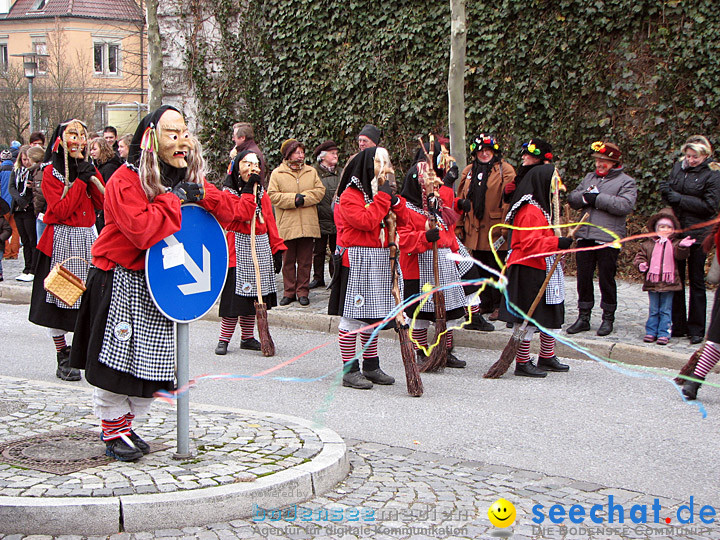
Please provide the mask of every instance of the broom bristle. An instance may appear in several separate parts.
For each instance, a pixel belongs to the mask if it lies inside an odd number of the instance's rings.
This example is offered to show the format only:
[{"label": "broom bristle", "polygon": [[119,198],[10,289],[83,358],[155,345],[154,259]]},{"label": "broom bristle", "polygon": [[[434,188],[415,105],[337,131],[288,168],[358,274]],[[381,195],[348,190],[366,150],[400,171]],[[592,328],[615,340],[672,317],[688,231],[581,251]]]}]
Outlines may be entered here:
[{"label": "broom bristle", "polygon": [[515,359],[520,342],[520,337],[513,334],[513,335],[504,349],[498,361],[497,360],[483,376],[484,378],[495,379],[502,377],[506,372]]},{"label": "broom bristle", "polygon": [[416,355],[412,344],[410,340],[407,326],[403,325],[397,325],[396,329],[399,338],[402,358],[405,370],[407,389],[410,396],[414,397],[418,397],[422,396],[424,390],[416,361]]},{"label": "broom bristle", "polygon": [[[692,354],[688,361],[680,370],[679,375],[686,376],[693,376],[694,372],[702,350],[702,347]],[[688,380],[677,376],[674,380],[675,383],[681,386]]]},{"label": "broom bristle", "polygon": [[422,373],[439,371],[445,368],[447,363],[447,347],[445,343],[446,336],[442,334],[446,331],[446,325],[444,320],[436,320],[435,324],[436,330],[436,334],[435,341],[438,341],[438,336],[442,336],[433,349],[429,357],[422,365],[420,369]]},{"label": "broom bristle", "polygon": [[270,334],[267,316],[267,309],[265,304],[260,304],[255,300],[256,321],[260,344],[261,344],[261,351],[264,356],[269,357],[275,355],[275,346]]}]

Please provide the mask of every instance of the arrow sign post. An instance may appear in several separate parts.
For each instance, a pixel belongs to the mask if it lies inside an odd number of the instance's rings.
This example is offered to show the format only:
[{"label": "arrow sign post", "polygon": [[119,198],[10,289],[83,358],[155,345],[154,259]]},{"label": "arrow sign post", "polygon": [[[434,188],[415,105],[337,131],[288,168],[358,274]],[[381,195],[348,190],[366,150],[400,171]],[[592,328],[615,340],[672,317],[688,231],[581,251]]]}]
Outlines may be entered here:
[{"label": "arrow sign post", "polygon": [[[186,203],[182,208],[181,230],[156,244],[146,251],[146,279],[151,296],[158,309],[163,315],[177,323],[176,330],[177,352],[176,356],[178,388],[187,388],[189,381],[189,322],[199,319],[211,309],[221,294],[227,274],[229,257],[227,243],[223,230],[215,218],[200,206]],[[185,459],[191,456],[189,448],[189,389],[179,395],[177,401],[177,445],[176,459]]]}]

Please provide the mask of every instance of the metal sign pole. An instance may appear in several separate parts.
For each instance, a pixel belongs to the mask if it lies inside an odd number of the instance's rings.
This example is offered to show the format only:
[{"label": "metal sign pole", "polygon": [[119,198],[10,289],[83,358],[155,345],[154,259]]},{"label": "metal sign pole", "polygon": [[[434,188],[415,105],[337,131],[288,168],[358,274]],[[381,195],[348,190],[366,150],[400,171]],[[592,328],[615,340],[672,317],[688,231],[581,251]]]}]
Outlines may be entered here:
[{"label": "metal sign pole", "polygon": [[172,456],[176,459],[186,459],[192,456],[189,449],[189,388],[187,388],[189,381],[189,323],[177,323],[176,327],[177,343],[177,381],[178,389],[185,389],[177,396],[177,452]]}]

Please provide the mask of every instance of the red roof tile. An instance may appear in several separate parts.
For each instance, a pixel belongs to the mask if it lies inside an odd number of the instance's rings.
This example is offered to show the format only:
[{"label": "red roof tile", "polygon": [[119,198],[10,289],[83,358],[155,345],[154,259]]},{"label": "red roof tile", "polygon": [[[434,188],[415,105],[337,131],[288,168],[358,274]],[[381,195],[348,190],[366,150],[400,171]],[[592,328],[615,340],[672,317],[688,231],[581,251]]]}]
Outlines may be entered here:
[{"label": "red roof tile", "polygon": [[133,0],[44,0],[44,4],[38,9],[32,9],[43,0],[17,0],[10,9],[5,19],[27,19],[65,17],[100,19],[109,19],[127,21],[140,21],[145,18],[137,3]]}]

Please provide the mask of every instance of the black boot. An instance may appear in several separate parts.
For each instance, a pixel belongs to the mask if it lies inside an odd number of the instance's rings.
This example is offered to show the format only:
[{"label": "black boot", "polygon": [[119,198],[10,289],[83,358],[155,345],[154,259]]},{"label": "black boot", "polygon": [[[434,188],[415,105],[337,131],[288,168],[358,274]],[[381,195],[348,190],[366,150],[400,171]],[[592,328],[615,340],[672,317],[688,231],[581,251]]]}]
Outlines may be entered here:
[{"label": "black boot", "polygon": [[565,372],[569,371],[569,365],[558,362],[557,356],[553,355],[555,356],[548,358],[538,357],[537,367],[546,371],[561,372]]},{"label": "black boot", "polygon": [[343,386],[359,389],[371,389],[374,384],[370,381],[360,372],[357,360],[351,360],[349,366],[345,366],[346,372],[343,376]]},{"label": "black boot", "polygon": [[139,448],[130,446],[121,438],[116,438],[105,442],[106,446],[106,455],[120,461],[127,462],[136,461],[143,456],[143,452]]},{"label": "black boot", "polygon": [[[697,393],[702,383],[694,381],[686,380],[683,385],[682,392],[683,396],[688,400],[697,400]],[[693,375],[693,377],[701,380],[705,380],[705,378]]]},{"label": "black boot", "polygon": [[547,376],[547,372],[539,368],[532,363],[532,361],[522,362],[524,363],[516,362],[515,368],[514,375],[519,376],[529,377],[536,378],[543,378]]},{"label": "black boot", "polygon": [[600,326],[597,331],[597,336],[607,336],[613,331],[614,313],[609,311],[603,310],[602,321]]},{"label": "black boot", "polygon": [[57,360],[58,366],[56,372],[56,376],[61,379],[67,381],[77,381],[81,380],[80,370],[70,367],[70,358],[71,346],[66,346],[57,353]]},{"label": "black boot", "polygon": [[591,327],[590,324],[591,313],[591,309],[579,309],[579,314],[577,320],[570,326],[566,330],[567,334],[575,334],[580,332],[589,331]]},{"label": "black boot", "polygon": [[485,320],[483,316],[478,313],[472,314],[472,318],[471,322],[464,325],[463,328],[469,330],[483,331],[486,332],[494,331],[495,328],[493,324]]},{"label": "black boot", "polygon": [[362,373],[364,377],[373,383],[383,385],[390,385],[394,384],[395,380],[393,377],[385,373],[379,366],[379,357],[363,358],[363,368]]},{"label": "black boot", "polygon": [[448,349],[446,366],[450,368],[465,368],[467,363],[463,360],[457,358],[452,352],[453,348]]}]

